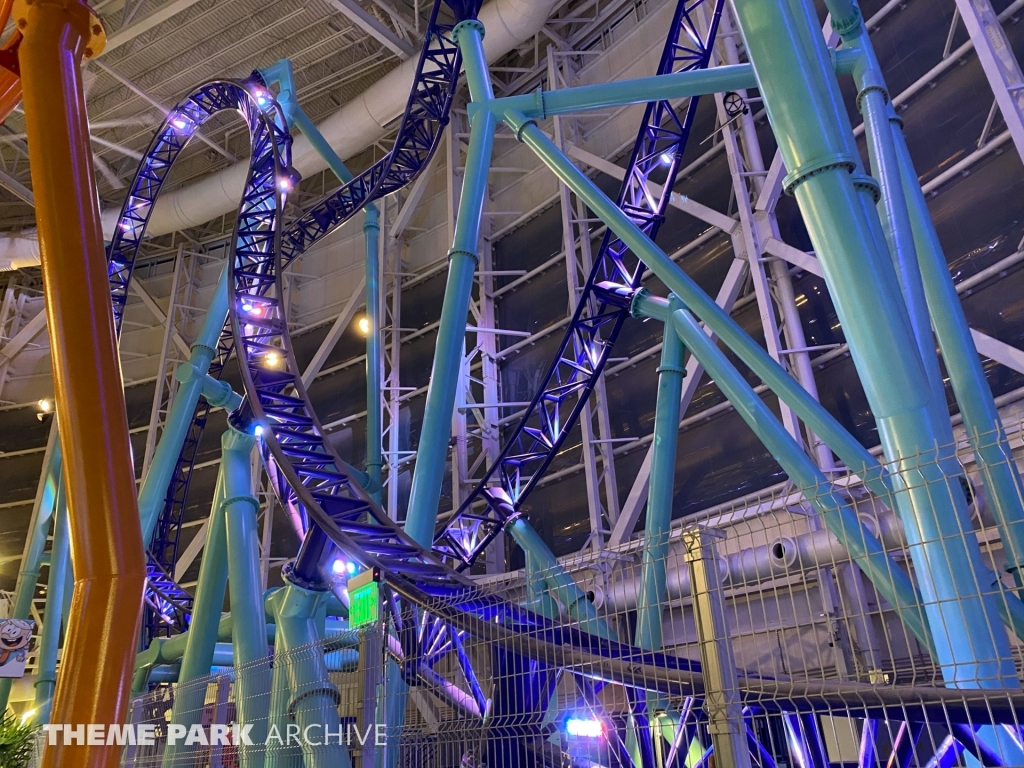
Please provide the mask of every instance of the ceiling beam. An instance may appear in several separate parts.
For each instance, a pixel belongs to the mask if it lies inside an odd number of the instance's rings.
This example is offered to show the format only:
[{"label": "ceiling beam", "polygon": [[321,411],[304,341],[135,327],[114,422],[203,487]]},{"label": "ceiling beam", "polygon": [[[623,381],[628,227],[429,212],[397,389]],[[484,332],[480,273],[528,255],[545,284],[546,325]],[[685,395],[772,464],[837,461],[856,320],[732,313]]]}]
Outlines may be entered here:
[{"label": "ceiling beam", "polygon": [[377,40],[403,60],[407,60],[417,52],[410,44],[396,36],[389,28],[361,7],[356,0],[327,0],[328,4],[345,16],[356,26]]}]

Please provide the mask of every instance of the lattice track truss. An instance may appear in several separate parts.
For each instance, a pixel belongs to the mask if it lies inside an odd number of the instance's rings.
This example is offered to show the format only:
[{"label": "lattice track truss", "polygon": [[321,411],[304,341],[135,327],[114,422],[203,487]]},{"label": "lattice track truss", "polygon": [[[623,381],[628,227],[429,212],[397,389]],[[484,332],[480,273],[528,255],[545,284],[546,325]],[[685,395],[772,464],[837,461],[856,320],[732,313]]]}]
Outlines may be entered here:
[{"label": "lattice track truss", "polygon": [[[504,527],[510,510],[516,514],[560,449],[580,415],[603,370],[618,335],[630,312],[621,291],[608,290],[608,285],[638,290],[645,266],[609,228],[605,234],[566,334],[539,390],[492,467],[451,518],[435,535],[434,550],[460,571],[469,568]],[[698,105],[697,97],[689,99],[682,114],[666,100],[648,104],[616,204],[653,240],[664,218]],[[716,0],[707,31],[702,34],[698,22],[698,6],[714,0],[681,0],[676,9],[656,74],[705,69],[709,64],[724,0]]]},{"label": "lattice track truss", "polygon": [[[449,36],[450,27],[437,24],[438,3],[434,8],[413,91],[391,154],[285,232],[282,223],[285,191],[297,180],[290,166],[291,139],[279,107],[266,97],[259,105],[254,91],[263,83],[220,81],[203,86],[177,106],[157,135],[129,195],[111,252],[111,282],[116,315],[119,323],[132,264],[157,195],[171,164],[200,125],[219,110],[237,110],[248,123],[253,143],[250,168],[233,238],[231,322],[252,414],[237,414],[236,423],[263,426],[263,458],[282,500],[312,521],[304,547],[324,536],[363,567],[381,569],[388,624],[402,647],[397,654],[407,681],[437,682],[432,666],[454,651],[478,711],[485,716],[489,707],[464,648],[467,636],[499,644],[515,656],[534,660],[523,685],[536,693],[537,709],[551,695],[559,671],[570,667],[583,697],[596,703],[596,692],[611,681],[637,692],[653,691],[680,700],[699,701],[703,692],[699,664],[678,657],[645,651],[551,622],[518,606],[484,593],[440,556],[417,545],[376,505],[335,453],[309,403],[290,344],[282,297],[282,269],[308,246],[371,201],[412,181],[436,148],[450,108],[460,66],[458,53]],[[852,714],[870,717],[1012,720],[1020,696],[969,698],[964,691],[936,689],[920,693],[910,705],[899,691],[853,683],[803,683],[747,677],[743,696],[749,705],[796,713],[844,707]],[[643,185],[623,195],[624,208],[641,211],[656,164],[671,151],[664,187],[669,190],[694,107],[682,119],[653,105],[648,111],[644,137],[635,150],[632,167],[643,170]],[[643,266],[612,240],[586,287],[598,310],[578,317],[586,328],[618,327],[620,307],[600,285],[637,286]],[[148,585],[147,601],[169,618],[181,613],[173,582],[161,568]],[[572,337],[598,343],[592,363],[606,360],[610,333],[602,339],[588,335]],[[491,498],[502,521],[515,514],[511,499]],[[667,49],[681,60],[695,51],[676,37]],[[650,231],[656,230],[663,208],[652,204],[647,213]],[[684,3],[679,18],[687,20],[696,3]],[[677,126],[674,140],[665,139],[664,123]],[[271,351],[284,359],[283,369],[265,358]]]},{"label": "lattice track truss", "polygon": [[[251,109],[257,106],[252,92],[256,81],[241,82],[222,80],[205,84],[181,101],[152,139],[132,183],[108,249],[108,272],[116,332],[120,333],[133,268],[158,196],[172,165],[200,126],[216,113],[236,110],[248,121],[255,142],[256,135]],[[209,405],[202,399],[195,411],[173,474],[147,557],[147,582],[146,603],[150,610],[145,623],[146,640],[158,634],[184,631],[187,627],[193,597],[176,584],[170,574],[176,560],[181,520],[197,451],[210,411]],[[233,349],[233,339],[228,329],[221,336],[209,370],[209,375],[219,378]],[[280,140],[291,142],[285,130]],[[254,142],[254,159],[258,149]]]}]

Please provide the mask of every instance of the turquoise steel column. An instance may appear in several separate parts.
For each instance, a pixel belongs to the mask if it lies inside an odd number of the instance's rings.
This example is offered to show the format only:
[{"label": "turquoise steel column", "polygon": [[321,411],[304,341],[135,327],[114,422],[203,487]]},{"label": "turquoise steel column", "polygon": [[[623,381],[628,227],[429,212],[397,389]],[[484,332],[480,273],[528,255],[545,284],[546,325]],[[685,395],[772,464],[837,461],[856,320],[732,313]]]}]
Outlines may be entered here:
[{"label": "turquoise steel column", "polygon": [[240,746],[239,753],[242,768],[262,768],[270,699],[271,673],[267,648],[267,634],[258,545],[257,518],[259,504],[254,494],[250,456],[256,440],[253,436],[229,427],[221,437],[222,452],[221,467],[224,478],[224,519],[229,577],[228,583],[232,621],[232,638],[236,679],[235,698],[238,722],[254,725],[251,735],[253,746]]},{"label": "turquoise steel column", "polygon": [[707,335],[688,311],[680,309],[671,315],[672,325],[740,415],[747,422],[794,482],[803,492],[808,502],[818,510],[827,528],[841,543],[886,601],[895,608],[907,627],[928,650],[933,651],[934,643],[930,636],[920,608],[920,598],[906,573],[886,555],[881,544],[867,529],[813,462],[788,433],[746,381]]},{"label": "turquoise steel column", "polygon": [[60,643],[66,584],[68,580],[69,552],[69,534],[67,509],[63,483],[59,483],[54,518],[54,529],[51,547],[46,599],[44,612],[45,620],[43,625],[37,662],[33,722],[41,725],[49,722],[56,681],[57,656]]},{"label": "turquoise steel column", "polygon": [[225,265],[212,296],[209,308],[196,341],[192,344],[189,363],[196,373],[179,386],[170,408],[164,428],[139,494],[139,507],[144,542],[149,543],[161,510],[205,382],[205,377],[216,351],[219,339],[227,318],[228,308],[227,269]]},{"label": "turquoise steel column", "polygon": [[[657,370],[658,382],[649,488],[641,569],[641,583],[637,607],[636,645],[647,650],[662,650],[662,616],[667,595],[666,574],[669,535],[671,526],[682,385],[685,373],[683,344],[670,323],[666,323],[663,332],[661,363]],[[669,298],[670,312],[681,308],[681,304],[674,296]]]},{"label": "turquoise steel column", "polygon": [[[888,481],[874,458],[851,436],[791,377],[663,252],[648,239],[585,175],[581,173],[533,123],[520,115],[508,114],[506,120],[517,134],[623,241],[670,289],[689,308],[700,307],[697,313],[717,335],[731,347],[747,365],[793,408],[802,419],[837,452],[848,467],[857,467],[856,471],[877,494],[888,496]],[[894,588],[891,604],[909,606],[918,602],[913,592],[902,591],[903,597],[898,599]],[[860,535],[851,537],[851,547],[861,540],[880,548],[874,537]],[[921,642],[929,646],[928,633],[919,626]],[[880,575],[888,572],[888,568],[880,565]],[[911,614],[907,620],[913,625],[914,618]],[[850,529],[863,532],[859,525]]]},{"label": "turquoise steel column", "polygon": [[[422,546],[431,546],[448,450],[448,442],[464,345],[465,329],[475,270],[483,209],[487,193],[487,179],[495,128],[495,116],[488,110],[480,110],[470,118],[471,131],[462,191],[455,228],[454,241],[449,254],[449,268],[430,381],[426,401],[405,527],[406,533]],[[457,24],[452,33],[462,52],[471,98],[476,101],[493,99],[493,95],[482,45],[483,25],[474,19]]]},{"label": "turquoise steel column", "polygon": [[[380,321],[379,226],[379,209],[371,202],[364,207],[364,222],[363,226],[366,254],[366,316],[368,321],[366,370],[367,408],[366,439],[368,490],[375,501],[381,504],[382,450],[382,385],[381,381],[382,367]],[[351,173],[299,104],[295,93],[292,66],[288,59],[282,59],[260,72],[266,83],[278,82],[280,89],[277,99],[290,125],[294,124],[310,142],[314,149],[326,162],[339,181],[347,183],[354,179]]]},{"label": "turquoise steel column", "polygon": [[366,378],[367,400],[366,439],[366,470],[370,480],[370,494],[379,505],[382,499],[382,371],[380,266],[379,261],[379,213],[376,207],[366,207],[363,227],[366,255],[366,315],[369,326],[366,339]]},{"label": "turquoise steel column", "polygon": [[796,412],[799,417],[837,453],[847,467],[861,478],[873,492],[884,498],[892,493],[889,478],[876,459],[818,402],[683,271],[639,230],[595,184],[575,167],[543,132],[521,114],[509,111],[504,118],[521,140],[533,149],[546,165],[605,222],[684,303],[696,314],[782,399]]},{"label": "turquoise steel column", "polygon": [[911,221],[931,316],[946,367],[988,496],[993,515],[998,525],[1007,560],[1004,568],[1015,575],[1018,585],[1024,585],[1021,573],[1024,561],[1024,489],[968,325],[910,155],[900,125],[892,124],[904,187],[910,207]]},{"label": "turquoise steel column", "polygon": [[809,22],[807,5],[801,0],[790,0],[802,13],[770,0],[736,0],[735,9],[764,102],[789,173],[784,185],[797,199],[878,426],[885,453],[897,469],[897,507],[902,517],[938,656],[946,681],[966,687],[1018,687],[1005,632],[1000,628],[994,599],[979,592],[985,570],[976,544],[962,533],[971,530],[958,478],[949,476],[939,464],[937,446],[952,442],[951,429],[939,431],[929,410],[930,389],[917,346],[891,261],[878,251],[876,235],[880,226],[877,217],[866,216],[850,173],[857,168],[852,132],[824,44]]},{"label": "turquoise steel column", "polygon": [[[209,676],[218,634],[228,574],[224,505],[226,482],[223,462],[218,472],[206,542],[201,563],[193,608],[172,709],[170,722],[188,727],[201,720],[207,685],[205,679]],[[166,747],[162,763],[163,768],[176,768],[191,764],[191,749],[180,743]]]},{"label": "turquoise steel column", "polygon": [[617,641],[618,637],[572,578],[557,561],[554,555],[529,523],[519,515],[509,522],[506,528],[526,554],[528,558],[532,558],[537,569],[537,576],[542,578],[548,589],[562,605],[567,615],[577,622],[581,630],[603,638]]},{"label": "turquoise steel column", "polygon": [[[61,446],[55,418],[48,439],[46,464],[42,476],[37,505],[32,512],[32,525],[28,533],[16,586],[11,618],[29,619],[31,615],[31,606],[40,574],[41,562],[59,488],[62,484],[62,465]],[[0,678],[0,712],[6,710],[13,682],[12,678]]]},{"label": "turquoise steel column", "polygon": [[[923,289],[941,351],[989,499],[1007,557],[1006,570],[1014,574],[1019,585],[1024,585],[1019,569],[1024,565],[1024,490],[981,364],[935,228],[902,131],[902,122],[888,104],[885,121],[892,137],[896,161],[901,178],[901,189],[906,201],[911,232],[921,273]],[[849,0],[828,0],[834,22],[833,28],[843,36],[844,44],[859,52],[866,62],[857,67],[877,68],[877,62],[857,6]]]},{"label": "turquoise steel column", "polygon": [[[306,738],[300,739],[305,768],[347,768],[351,765],[348,748],[337,735],[341,728],[337,707],[341,697],[338,690],[330,681],[316,624],[317,607],[327,592],[304,588],[289,582],[286,587],[271,598],[276,610],[275,665],[275,689],[278,685],[276,670],[280,666],[287,677],[289,693],[285,721],[297,725]],[[328,740],[324,734],[329,730],[334,736]],[[267,766],[278,765],[268,759]]]}]

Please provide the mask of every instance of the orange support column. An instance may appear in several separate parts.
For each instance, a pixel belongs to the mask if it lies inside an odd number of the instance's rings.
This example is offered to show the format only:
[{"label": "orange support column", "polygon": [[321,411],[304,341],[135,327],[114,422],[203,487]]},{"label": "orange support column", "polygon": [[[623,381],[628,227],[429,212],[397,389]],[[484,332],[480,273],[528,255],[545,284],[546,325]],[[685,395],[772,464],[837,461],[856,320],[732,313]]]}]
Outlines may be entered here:
[{"label": "orange support column", "polygon": [[[19,54],[56,394],[56,408],[63,449],[75,582],[68,633],[51,721],[64,724],[119,724],[125,722],[145,576],[145,566],[121,377],[115,338],[80,67],[83,56],[89,57],[103,48],[104,36],[99,20],[82,0],[15,0],[14,19],[24,37]],[[115,746],[64,746],[61,740],[45,749],[43,768],[114,768],[120,761],[120,749]]]}]

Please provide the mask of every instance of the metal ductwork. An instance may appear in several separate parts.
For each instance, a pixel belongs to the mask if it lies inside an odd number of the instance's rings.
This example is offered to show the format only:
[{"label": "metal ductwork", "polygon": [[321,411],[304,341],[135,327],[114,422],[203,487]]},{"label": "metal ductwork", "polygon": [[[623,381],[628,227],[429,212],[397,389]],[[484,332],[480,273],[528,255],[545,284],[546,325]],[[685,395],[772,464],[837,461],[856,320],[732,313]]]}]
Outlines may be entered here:
[{"label": "metal ductwork", "polygon": [[[415,56],[406,61],[324,120],[318,127],[324,137],[341,158],[352,157],[385,135],[389,124],[403,113],[418,62]],[[147,229],[147,235],[156,236],[203,224],[236,209],[247,174],[247,163],[242,162],[162,196],[157,204]],[[479,16],[486,29],[484,47],[488,62],[493,62],[536,34],[546,21],[558,0],[494,0],[484,6]],[[34,230],[0,237],[0,271],[31,266],[39,263],[38,239]],[[313,148],[305,136],[298,135],[293,146],[293,165],[304,177],[327,169],[327,164]],[[104,235],[110,238],[120,210],[107,209],[102,214]]]}]

